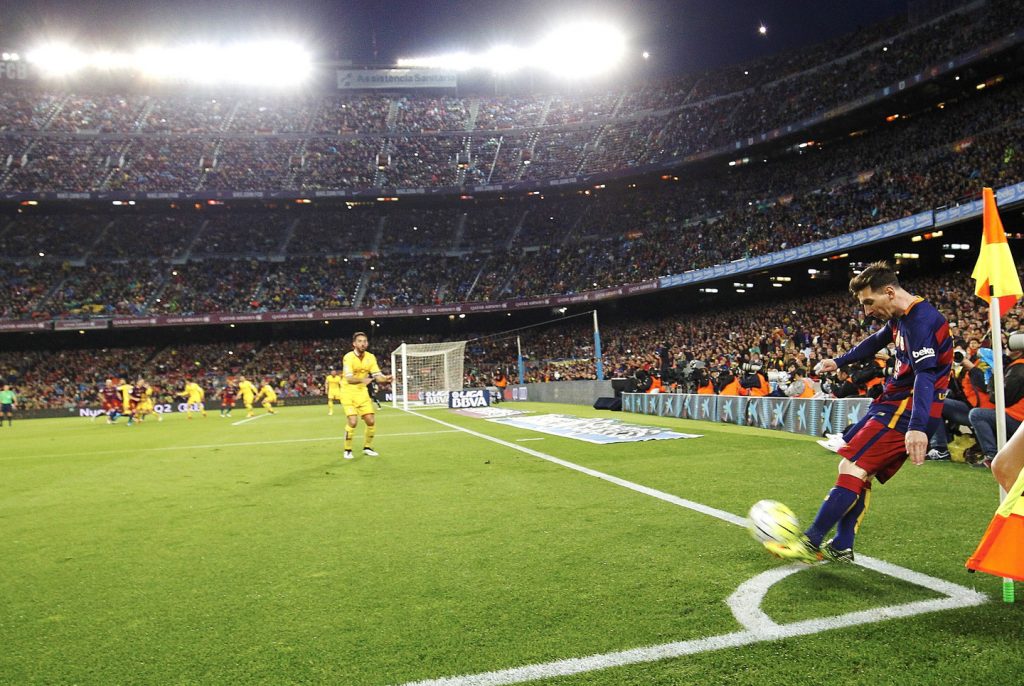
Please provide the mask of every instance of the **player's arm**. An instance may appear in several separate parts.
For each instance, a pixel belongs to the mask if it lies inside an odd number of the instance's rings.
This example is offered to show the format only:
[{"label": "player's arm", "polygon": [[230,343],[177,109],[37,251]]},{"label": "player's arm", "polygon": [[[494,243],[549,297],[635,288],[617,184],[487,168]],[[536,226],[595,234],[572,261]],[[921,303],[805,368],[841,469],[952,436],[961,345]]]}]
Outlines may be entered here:
[{"label": "player's arm", "polygon": [[370,375],[373,381],[380,383],[386,383],[392,380],[392,376],[383,374],[379,366],[376,362],[376,358],[374,358],[373,366]]},{"label": "player's arm", "polygon": [[[934,398],[934,388],[939,376],[939,355],[942,347],[933,329],[924,332],[915,327],[910,327],[906,341],[910,352],[911,364],[915,375],[911,417],[906,436],[906,445],[908,454],[914,464],[923,464],[928,447],[927,426],[931,418],[931,411]],[[947,351],[951,346],[951,341],[946,339]]]},{"label": "player's arm", "polygon": [[851,363],[873,358],[874,354],[892,342],[892,330],[887,324],[862,341],[849,351],[833,360],[822,360],[819,371],[828,372]]}]

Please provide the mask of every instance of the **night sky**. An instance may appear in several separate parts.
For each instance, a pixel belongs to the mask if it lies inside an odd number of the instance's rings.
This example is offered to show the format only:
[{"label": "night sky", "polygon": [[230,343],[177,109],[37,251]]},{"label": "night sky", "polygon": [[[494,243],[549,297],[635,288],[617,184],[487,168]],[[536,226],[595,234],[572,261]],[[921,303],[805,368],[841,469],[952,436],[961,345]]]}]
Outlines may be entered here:
[{"label": "night sky", "polygon": [[[0,40],[5,48],[24,49],[44,38],[63,38],[83,47],[96,46],[130,49],[144,38],[161,43],[176,43],[203,38],[221,40],[234,36],[286,35],[307,43],[317,57],[350,59],[357,63],[388,62],[398,58],[458,50],[481,51],[496,43],[530,42],[559,18],[609,16],[629,33],[634,56],[647,49],[653,54],[648,68],[661,72],[687,71],[741,62],[826,39],[907,11],[907,0],[865,0],[834,2],[802,0],[631,0],[501,1],[493,0],[258,0],[249,2],[217,0],[183,0],[175,2],[92,0],[38,0],[16,4],[6,0],[0,18]],[[762,21],[768,28],[768,36],[760,37],[756,29]]]}]

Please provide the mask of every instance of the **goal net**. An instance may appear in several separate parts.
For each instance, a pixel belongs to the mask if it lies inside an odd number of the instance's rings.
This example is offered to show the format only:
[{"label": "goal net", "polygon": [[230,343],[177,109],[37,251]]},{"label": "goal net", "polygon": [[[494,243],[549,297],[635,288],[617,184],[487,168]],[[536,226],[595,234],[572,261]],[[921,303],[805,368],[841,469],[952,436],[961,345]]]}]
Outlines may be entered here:
[{"label": "goal net", "polygon": [[464,381],[465,340],[439,343],[415,344],[403,343],[390,355],[394,375],[393,392],[393,406],[408,409],[409,405],[447,404],[447,392],[455,390],[462,390]]}]

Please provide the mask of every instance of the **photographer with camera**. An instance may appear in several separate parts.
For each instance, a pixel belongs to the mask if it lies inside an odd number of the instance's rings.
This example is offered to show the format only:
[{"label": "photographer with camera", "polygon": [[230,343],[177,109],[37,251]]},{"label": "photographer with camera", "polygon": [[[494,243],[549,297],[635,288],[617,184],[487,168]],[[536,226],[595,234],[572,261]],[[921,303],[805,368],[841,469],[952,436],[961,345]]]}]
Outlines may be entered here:
[{"label": "photographer with camera", "polygon": [[747,390],[748,394],[753,397],[765,397],[771,393],[771,388],[769,381],[765,372],[760,353],[755,351],[750,353],[750,359],[741,364],[740,368],[742,373],[740,380],[740,385]]},{"label": "photographer with camera", "polygon": [[[1006,432],[1008,437],[1013,435],[1024,421],[1024,332],[1019,331],[1010,335],[1007,347],[1007,364],[1004,375]],[[998,450],[996,438],[996,409],[974,408],[969,413],[970,424],[984,455],[978,466],[987,468],[991,466]],[[993,387],[998,381],[992,378]]]},{"label": "photographer with camera", "polygon": [[963,340],[959,339],[955,343],[952,369],[950,373],[949,390],[947,397],[943,401],[942,418],[944,422],[930,438],[929,451],[926,456],[927,460],[938,461],[951,460],[949,444],[955,437],[958,426],[970,426],[969,413],[973,405],[965,391],[965,387],[971,387],[970,374],[974,374],[983,382],[983,371],[971,361],[970,356],[963,344]]}]

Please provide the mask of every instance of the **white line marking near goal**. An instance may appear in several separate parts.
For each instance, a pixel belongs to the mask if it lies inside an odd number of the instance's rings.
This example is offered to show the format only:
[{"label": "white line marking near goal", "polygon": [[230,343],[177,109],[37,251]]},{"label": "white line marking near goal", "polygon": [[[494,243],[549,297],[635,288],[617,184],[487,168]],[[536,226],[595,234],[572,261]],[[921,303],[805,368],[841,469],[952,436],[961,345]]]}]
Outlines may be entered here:
[{"label": "white line marking near goal", "polygon": [[251,417],[235,422],[230,425],[235,426],[241,425],[264,417],[271,416],[268,414],[262,414],[260,415],[255,415]]},{"label": "white line marking near goal", "polygon": [[528,438],[516,439],[516,443],[517,442],[542,441],[546,439],[542,438],[537,437],[539,438]]},{"label": "white line marking near goal", "polygon": [[[763,598],[772,586],[788,576],[810,568],[800,563],[771,569],[744,582],[726,601],[737,620],[746,630],[693,640],[649,646],[616,652],[535,664],[483,673],[410,682],[402,686],[497,686],[570,675],[628,665],[651,662],[709,651],[742,646],[759,642],[818,633],[825,631],[925,613],[969,607],[987,602],[988,597],[984,594],[956,584],[866,556],[858,555],[856,565],[944,594],[945,598],[913,602],[780,625],[773,621],[760,609]],[[741,526],[747,525],[745,518],[637,484],[521,446],[431,417],[423,417],[434,422],[668,502]]]}]

